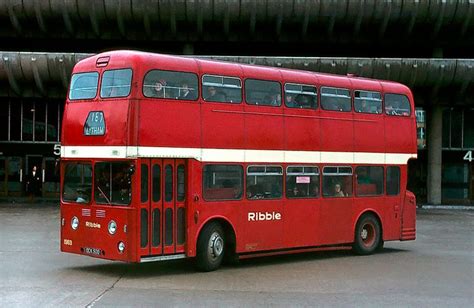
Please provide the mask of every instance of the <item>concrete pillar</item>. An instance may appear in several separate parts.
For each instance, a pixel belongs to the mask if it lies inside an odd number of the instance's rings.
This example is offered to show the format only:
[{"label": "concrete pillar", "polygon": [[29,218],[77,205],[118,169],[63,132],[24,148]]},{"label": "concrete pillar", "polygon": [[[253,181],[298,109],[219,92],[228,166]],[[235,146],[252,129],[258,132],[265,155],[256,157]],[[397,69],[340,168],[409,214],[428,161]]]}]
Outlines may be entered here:
[{"label": "concrete pillar", "polygon": [[437,205],[441,204],[442,160],[442,118],[443,114],[441,106],[434,105],[429,119],[428,117],[428,128],[427,135],[428,133],[427,144],[428,163],[427,192],[427,200],[429,204]]}]

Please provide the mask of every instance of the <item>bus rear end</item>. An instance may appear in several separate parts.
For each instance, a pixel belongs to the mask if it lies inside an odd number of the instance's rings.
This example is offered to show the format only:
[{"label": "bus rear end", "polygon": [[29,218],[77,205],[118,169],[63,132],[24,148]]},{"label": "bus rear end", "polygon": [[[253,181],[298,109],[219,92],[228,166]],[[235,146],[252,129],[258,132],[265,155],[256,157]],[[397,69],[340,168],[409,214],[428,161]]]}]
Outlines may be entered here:
[{"label": "bus rear end", "polygon": [[400,240],[405,241],[412,240],[416,240],[416,200],[415,196],[412,192],[407,190],[405,193],[405,196],[403,204],[402,221],[401,236]]}]

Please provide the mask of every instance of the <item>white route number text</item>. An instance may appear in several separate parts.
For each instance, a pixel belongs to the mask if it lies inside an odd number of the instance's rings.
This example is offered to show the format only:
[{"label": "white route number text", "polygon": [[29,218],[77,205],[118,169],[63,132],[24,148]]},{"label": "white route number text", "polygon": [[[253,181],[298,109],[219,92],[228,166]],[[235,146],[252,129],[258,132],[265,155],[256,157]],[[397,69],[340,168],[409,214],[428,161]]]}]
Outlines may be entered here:
[{"label": "white route number text", "polygon": [[463,160],[465,160],[471,162],[474,160],[472,150],[471,151],[467,151],[463,158]]}]

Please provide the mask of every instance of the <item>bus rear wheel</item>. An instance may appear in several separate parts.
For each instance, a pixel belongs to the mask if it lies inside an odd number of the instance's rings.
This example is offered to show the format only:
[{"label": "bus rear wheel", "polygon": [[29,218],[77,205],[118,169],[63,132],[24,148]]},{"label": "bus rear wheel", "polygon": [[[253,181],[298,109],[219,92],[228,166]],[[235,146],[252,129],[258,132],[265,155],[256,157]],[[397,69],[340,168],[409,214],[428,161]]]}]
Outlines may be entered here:
[{"label": "bus rear wheel", "polygon": [[380,247],[382,242],[381,237],[381,227],[379,222],[375,216],[371,214],[364,214],[359,220],[356,226],[355,233],[355,237],[353,247],[354,252],[360,255],[368,255],[374,253]]},{"label": "bus rear wheel", "polygon": [[225,249],[225,238],[224,234],[223,229],[219,223],[215,222],[211,222],[211,223],[205,226],[202,231],[198,239],[197,247],[196,264],[197,268],[202,271],[212,271],[218,269],[222,263],[224,255]]}]

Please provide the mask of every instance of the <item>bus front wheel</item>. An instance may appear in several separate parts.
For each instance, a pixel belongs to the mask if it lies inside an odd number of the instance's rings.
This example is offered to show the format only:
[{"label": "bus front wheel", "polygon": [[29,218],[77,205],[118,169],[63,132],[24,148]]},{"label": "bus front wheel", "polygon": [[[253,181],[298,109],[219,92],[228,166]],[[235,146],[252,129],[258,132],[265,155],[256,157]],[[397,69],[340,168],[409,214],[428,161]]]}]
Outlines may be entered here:
[{"label": "bus front wheel", "polygon": [[198,239],[197,247],[196,264],[197,268],[202,271],[211,271],[215,270],[220,267],[224,256],[225,240],[223,229],[219,223],[215,222],[211,222],[211,223],[205,226],[202,231]]},{"label": "bus front wheel", "polygon": [[377,250],[380,246],[382,242],[381,237],[381,227],[379,222],[375,216],[371,214],[364,214],[359,220],[356,226],[355,233],[355,237],[353,247],[354,252],[360,255],[366,255],[371,254]]}]

